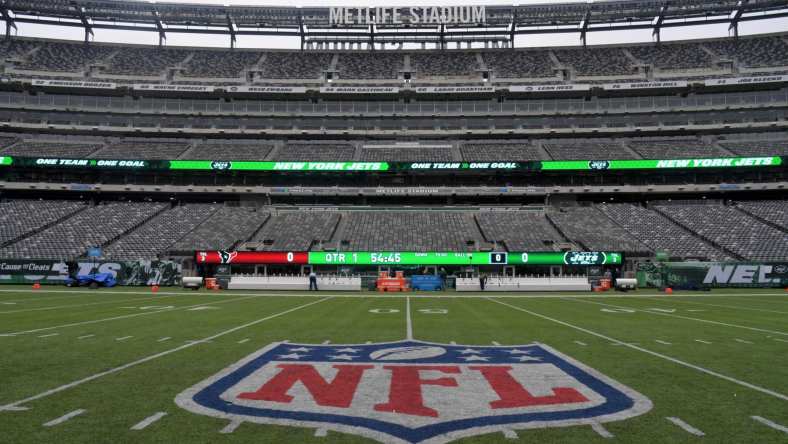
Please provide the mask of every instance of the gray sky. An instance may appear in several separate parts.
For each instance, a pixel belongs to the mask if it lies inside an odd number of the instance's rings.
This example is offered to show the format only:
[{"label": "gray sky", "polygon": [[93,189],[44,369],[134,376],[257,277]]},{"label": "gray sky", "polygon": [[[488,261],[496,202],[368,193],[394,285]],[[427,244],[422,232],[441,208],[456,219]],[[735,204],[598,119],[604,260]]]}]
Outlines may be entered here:
[{"label": "gray sky", "polygon": [[[290,6],[316,6],[320,7],[337,6],[393,6],[474,5],[493,5],[510,4],[503,1],[468,0],[454,0],[442,2],[433,1],[379,0],[312,0],[300,1],[266,0],[259,2],[252,0],[226,0],[222,1],[200,0],[168,0],[167,3],[189,3],[243,5]],[[727,25],[707,25],[682,28],[663,29],[662,34],[662,41],[715,37],[723,37],[728,35]],[[85,37],[81,28],[51,27],[20,23],[18,35],[51,38],[81,40]],[[155,33],[128,31],[95,30],[95,41],[158,45],[158,37]],[[650,30],[638,30],[634,31],[604,32],[588,33],[588,44],[647,42],[652,41]],[[579,37],[577,33],[518,36],[516,43],[518,47],[579,45]],[[167,42],[168,46],[204,46],[229,47],[229,37],[206,35],[169,33]],[[247,48],[296,48],[300,45],[297,38],[238,36],[238,47]],[[761,33],[788,32],[788,18],[741,23],[739,28],[742,35]],[[558,2],[539,0],[519,0],[512,3],[521,5]]]}]

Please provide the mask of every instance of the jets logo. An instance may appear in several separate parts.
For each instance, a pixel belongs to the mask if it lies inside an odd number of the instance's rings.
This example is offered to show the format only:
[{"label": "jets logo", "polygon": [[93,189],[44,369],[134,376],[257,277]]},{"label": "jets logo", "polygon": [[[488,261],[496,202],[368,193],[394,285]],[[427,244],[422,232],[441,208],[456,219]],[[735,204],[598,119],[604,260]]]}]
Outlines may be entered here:
[{"label": "jets logo", "polygon": [[393,343],[354,345],[324,345],[276,343],[264,348],[178,395],[175,402],[184,409],[200,414],[237,421],[321,428],[365,436],[382,442],[405,443],[442,443],[469,436],[511,429],[539,428],[588,424],[621,420],[642,414],[653,407],[647,398],[545,345],[539,344],[487,347],[437,344],[418,341],[402,341]]},{"label": "jets logo", "polygon": [[211,164],[211,169],[216,170],[228,170],[231,168],[232,164],[231,162],[221,161],[212,161]]},{"label": "jets logo", "polygon": [[589,169],[594,170],[605,170],[609,169],[610,165],[610,161],[589,161],[588,165]]}]

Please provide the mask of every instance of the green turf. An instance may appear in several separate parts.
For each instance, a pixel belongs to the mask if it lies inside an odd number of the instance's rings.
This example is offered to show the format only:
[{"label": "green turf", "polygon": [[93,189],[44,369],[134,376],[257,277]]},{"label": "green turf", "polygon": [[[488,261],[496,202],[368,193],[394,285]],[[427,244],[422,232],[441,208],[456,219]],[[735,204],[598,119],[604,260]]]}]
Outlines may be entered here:
[{"label": "green turf", "polygon": [[[128,368],[22,404],[28,411],[0,411],[0,443],[162,442],[228,443],[233,442],[371,442],[366,438],[329,431],[327,437],[314,437],[315,429],[243,423],[230,434],[218,433],[229,421],[190,413],[173,403],[179,393],[272,342],[284,340],[305,343],[359,343],[403,340],[407,334],[406,297],[399,295],[332,293],[213,292],[164,289],[157,294],[138,288],[93,291],[48,287],[34,293],[27,287],[2,287],[0,293],[0,334],[15,334],[0,337],[0,407],[72,382],[254,322],[260,322]],[[679,292],[669,297],[649,290],[626,294],[550,294],[543,298],[501,293],[467,294],[449,292],[410,295],[413,338],[428,341],[476,345],[544,343],[647,396],[655,406],[649,413],[626,420],[606,423],[604,427],[616,436],[612,440],[601,437],[588,426],[518,430],[518,440],[505,439],[501,432],[462,439],[467,443],[510,442],[589,443],[601,442],[650,443],[703,442],[728,443],[785,443],[788,435],[750,419],[754,414],[788,427],[788,401],[668,360],[674,359],[788,396],[788,295],[783,290],[728,290],[696,294]],[[41,424],[79,408],[87,412],[58,426],[44,428]],[[697,438],[664,418],[678,417],[707,434]],[[140,432],[130,427],[158,411],[168,415]],[[422,309],[445,309],[447,314],[425,314]],[[396,313],[371,314],[372,309],[396,309]]]}]

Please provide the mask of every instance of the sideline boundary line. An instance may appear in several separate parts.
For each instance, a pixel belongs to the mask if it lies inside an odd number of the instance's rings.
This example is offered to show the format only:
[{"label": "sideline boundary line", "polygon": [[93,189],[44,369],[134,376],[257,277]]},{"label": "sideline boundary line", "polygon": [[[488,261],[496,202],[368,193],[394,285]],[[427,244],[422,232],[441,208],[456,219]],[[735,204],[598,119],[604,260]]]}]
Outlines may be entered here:
[{"label": "sideline boundary line", "polygon": [[8,404],[0,406],[0,412],[6,410],[15,411],[23,404],[38,400],[83,384],[124,370],[168,355],[226,335],[293,312],[320,303],[333,299],[328,297],[320,300],[297,306],[293,308],[231,328],[205,338],[200,341],[189,343],[133,361],[128,363],[72,382]]},{"label": "sideline boundary line", "polygon": [[[450,294],[435,296],[425,293],[418,293],[411,296],[418,297],[440,297],[441,299],[454,298],[462,299],[467,298],[485,298],[489,297],[504,298],[564,298],[568,299],[577,298],[587,298],[590,292],[584,292],[577,294],[550,294],[550,292],[523,292],[519,294],[504,293],[493,295],[499,292],[485,292],[483,293],[472,293],[468,295]],[[378,293],[370,293],[361,292],[352,295],[345,292],[320,291],[323,295],[312,293],[284,292],[274,293],[268,291],[252,292],[237,292],[230,290],[219,293],[224,295],[245,296],[311,297],[316,298],[332,296],[336,298],[362,298],[379,299]],[[788,294],[784,293],[723,293],[714,295],[705,294],[703,295],[683,294],[679,297],[702,298],[733,297],[741,296],[754,297],[764,296],[785,298],[788,303]],[[13,290],[0,288],[0,292],[35,293],[87,293],[87,291],[71,290],[37,290],[23,289]],[[612,296],[594,296],[606,299],[610,298],[635,299],[659,297],[658,293],[651,293],[642,295],[630,294],[624,294]],[[131,294],[150,295],[150,291],[115,291],[98,289],[101,294]],[[194,293],[186,292],[158,291],[157,295],[209,294],[206,292],[198,292]],[[401,295],[391,295],[392,298],[405,297]]]},{"label": "sideline boundary line", "polygon": [[618,343],[624,346],[674,363],[733,383],[777,398],[788,402],[788,395],[784,394],[740,380],[678,359],[673,357],[637,346],[573,324],[531,311],[527,309],[490,298],[488,300],[531,315],[546,320],[613,342]]}]

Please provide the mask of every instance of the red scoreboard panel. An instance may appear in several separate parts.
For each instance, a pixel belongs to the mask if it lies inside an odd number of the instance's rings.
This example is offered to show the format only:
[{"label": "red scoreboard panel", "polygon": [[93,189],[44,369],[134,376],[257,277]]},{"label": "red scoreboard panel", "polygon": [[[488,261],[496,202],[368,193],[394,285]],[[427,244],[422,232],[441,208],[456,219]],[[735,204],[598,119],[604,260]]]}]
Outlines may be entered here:
[{"label": "red scoreboard panel", "polygon": [[195,257],[197,264],[269,264],[277,265],[281,264],[304,265],[308,264],[308,252],[237,252],[215,251],[197,251]]}]

